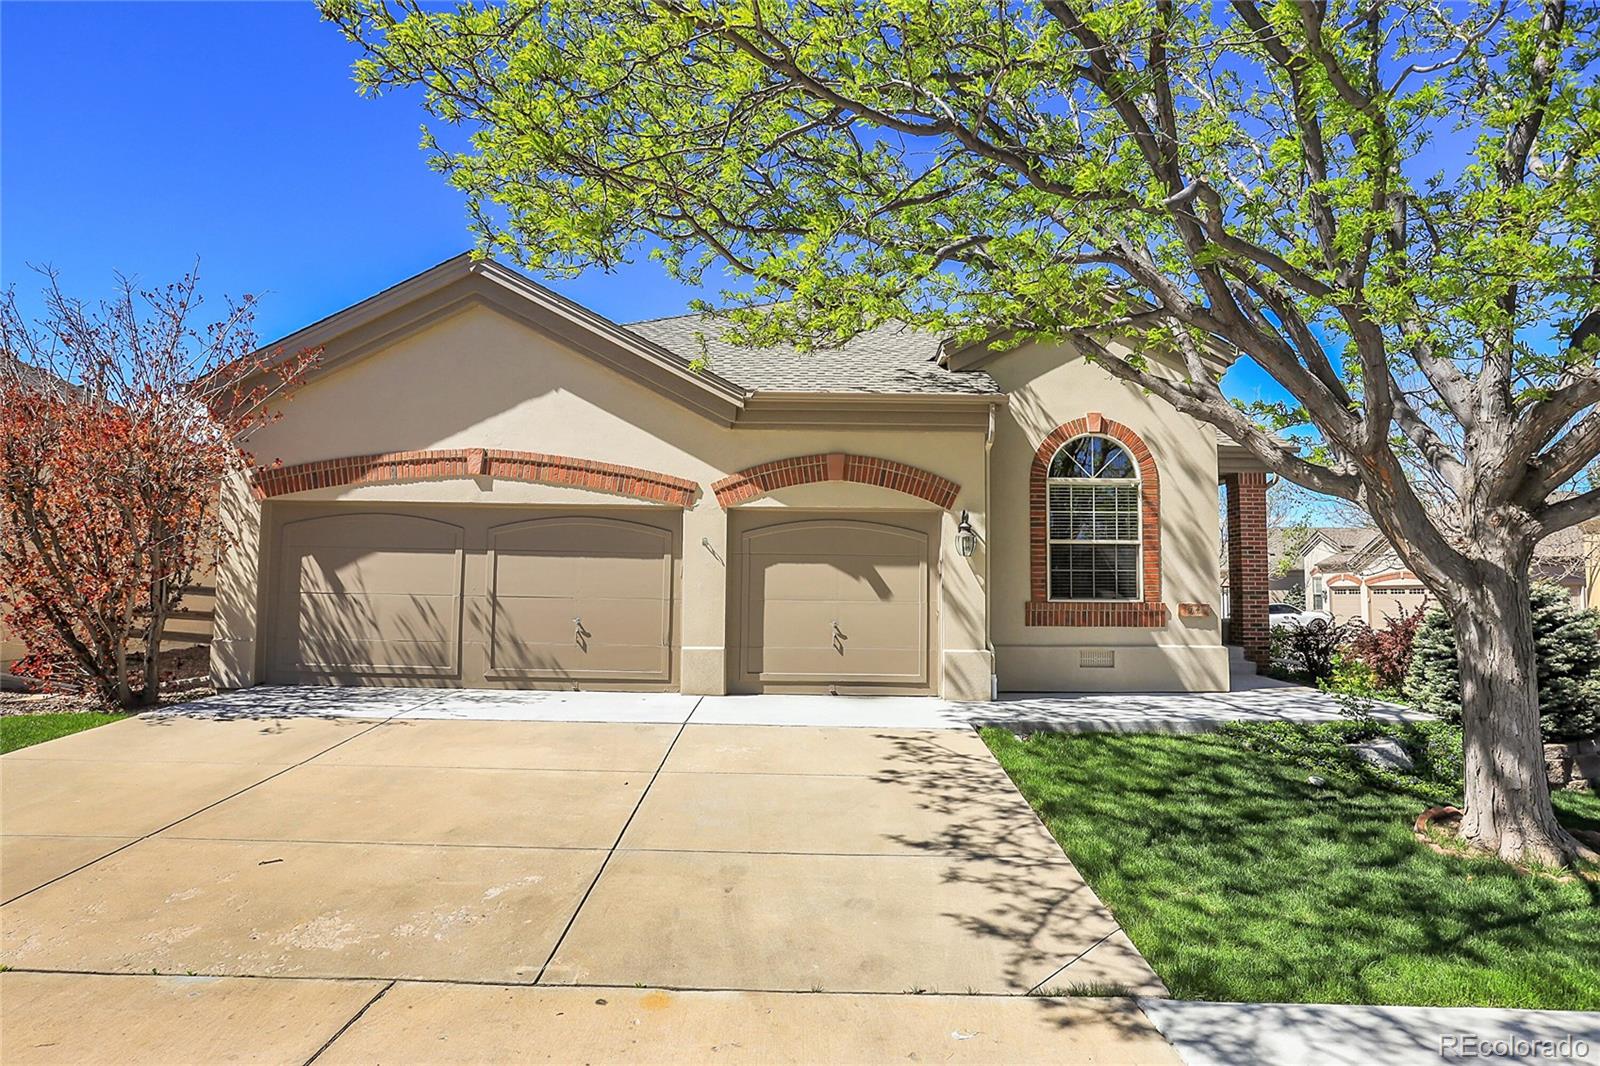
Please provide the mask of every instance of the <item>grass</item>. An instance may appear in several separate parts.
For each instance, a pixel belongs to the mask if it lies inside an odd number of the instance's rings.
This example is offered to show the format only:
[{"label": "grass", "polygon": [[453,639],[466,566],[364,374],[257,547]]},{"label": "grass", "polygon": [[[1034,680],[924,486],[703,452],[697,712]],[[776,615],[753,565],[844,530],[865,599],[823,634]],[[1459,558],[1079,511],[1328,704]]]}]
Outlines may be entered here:
[{"label": "grass", "polygon": [[124,719],[130,715],[120,713],[78,712],[18,714],[0,716],[0,753],[5,753]]},{"label": "grass", "polygon": [[1078,982],[1062,986],[1047,986],[1029,994],[1047,998],[1089,997],[1094,998],[1120,998],[1133,996],[1134,992],[1129,986],[1115,982]]},{"label": "grass", "polygon": [[[1519,872],[1489,857],[1443,856],[1416,842],[1411,822],[1427,805],[1459,801],[1460,730],[1440,723],[1400,727],[1337,723],[1323,726],[1249,725],[1201,736],[1039,734],[1021,741],[1004,729],[984,729],[985,740],[1078,867],[1167,985],[1180,999],[1474,1006],[1600,1010],[1600,880]],[[1419,759],[1415,778],[1371,770],[1351,758],[1345,742],[1377,732],[1397,736]],[[1600,829],[1600,795],[1561,792],[1555,798],[1562,820],[1574,828]]]}]

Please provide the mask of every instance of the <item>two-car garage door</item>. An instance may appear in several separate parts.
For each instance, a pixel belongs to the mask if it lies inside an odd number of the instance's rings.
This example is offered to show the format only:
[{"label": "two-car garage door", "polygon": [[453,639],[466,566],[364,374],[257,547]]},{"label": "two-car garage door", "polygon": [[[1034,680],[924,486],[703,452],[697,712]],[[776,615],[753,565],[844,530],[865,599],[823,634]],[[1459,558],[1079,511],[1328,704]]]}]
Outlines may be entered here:
[{"label": "two-car garage door", "polygon": [[488,507],[378,509],[290,506],[276,509],[274,582],[267,675],[272,682],[665,688],[673,681],[678,512],[635,507],[581,514]]}]

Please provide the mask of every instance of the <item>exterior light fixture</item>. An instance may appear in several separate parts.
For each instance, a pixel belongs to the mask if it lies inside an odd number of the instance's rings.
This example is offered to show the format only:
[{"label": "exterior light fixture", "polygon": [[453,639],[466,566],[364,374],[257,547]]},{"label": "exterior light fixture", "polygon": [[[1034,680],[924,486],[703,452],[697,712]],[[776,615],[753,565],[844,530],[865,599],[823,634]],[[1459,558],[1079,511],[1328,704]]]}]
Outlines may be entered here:
[{"label": "exterior light fixture", "polygon": [[970,520],[969,513],[963,510],[958,524],[955,541],[955,545],[959,555],[963,557],[971,557],[974,553],[977,541],[977,534]]}]

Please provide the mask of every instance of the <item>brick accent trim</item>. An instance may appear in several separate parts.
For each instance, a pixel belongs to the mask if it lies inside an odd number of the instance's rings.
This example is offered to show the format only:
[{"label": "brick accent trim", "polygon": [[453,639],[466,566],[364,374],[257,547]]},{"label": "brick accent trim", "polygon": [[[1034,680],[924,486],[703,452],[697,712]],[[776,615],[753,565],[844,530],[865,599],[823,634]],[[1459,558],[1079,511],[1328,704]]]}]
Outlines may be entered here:
[{"label": "brick accent trim", "polygon": [[541,453],[473,448],[398,452],[336,458],[282,467],[260,468],[253,473],[253,492],[258,499],[336,486],[479,476],[533,483],[565,485],[683,507],[690,506],[699,488],[697,483],[650,470],[587,459]]},{"label": "brick accent trim", "polygon": [[1246,658],[1259,665],[1267,665],[1270,657],[1268,546],[1267,541],[1267,480],[1264,471],[1223,474],[1222,481],[1225,491],[1230,596],[1229,639],[1243,646]]},{"label": "brick accent trim", "polygon": [[929,501],[947,510],[953,508],[960,491],[960,485],[924,469],[880,458],[835,452],[791,457],[757,465],[734,473],[712,484],[711,488],[721,506],[725,508],[785,487],[825,481],[848,481],[891,489]]},{"label": "brick accent trim", "polygon": [[[1161,628],[1168,623],[1168,609],[1162,601],[1160,488],[1157,464],[1145,443],[1131,428],[1091,411],[1083,418],[1064,423],[1047,435],[1036,450],[1030,471],[1029,516],[1030,566],[1030,600],[1025,606],[1025,626],[1079,626],[1127,628]],[[1047,470],[1057,451],[1070,440],[1086,434],[1104,435],[1124,445],[1140,469],[1142,520],[1142,597],[1140,602],[1051,601],[1048,592],[1048,553]]]}]

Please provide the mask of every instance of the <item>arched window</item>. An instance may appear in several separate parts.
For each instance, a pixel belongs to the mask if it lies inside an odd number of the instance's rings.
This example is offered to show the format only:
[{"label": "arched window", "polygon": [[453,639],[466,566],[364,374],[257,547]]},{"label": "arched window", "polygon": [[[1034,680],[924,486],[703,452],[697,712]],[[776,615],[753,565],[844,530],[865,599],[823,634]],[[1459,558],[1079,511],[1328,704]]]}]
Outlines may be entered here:
[{"label": "arched window", "polygon": [[1123,447],[1104,436],[1083,435],[1066,442],[1054,455],[1046,472],[1047,506],[1048,598],[1054,600],[1136,601],[1140,599],[1142,531],[1139,467]]}]

